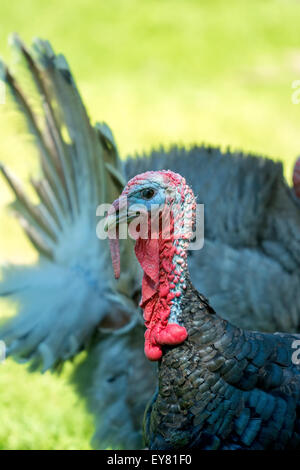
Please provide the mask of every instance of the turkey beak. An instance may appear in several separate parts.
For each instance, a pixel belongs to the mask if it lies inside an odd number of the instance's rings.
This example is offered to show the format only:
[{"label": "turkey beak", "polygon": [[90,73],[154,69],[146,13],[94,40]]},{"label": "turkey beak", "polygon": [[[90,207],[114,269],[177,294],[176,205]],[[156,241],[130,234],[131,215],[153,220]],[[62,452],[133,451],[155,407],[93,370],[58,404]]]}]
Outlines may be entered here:
[{"label": "turkey beak", "polygon": [[108,232],[115,230],[118,225],[123,222],[127,222],[127,203],[126,198],[125,198],[121,196],[121,197],[117,199],[112,203],[111,208],[108,212],[107,217],[104,224],[104,230]]}]

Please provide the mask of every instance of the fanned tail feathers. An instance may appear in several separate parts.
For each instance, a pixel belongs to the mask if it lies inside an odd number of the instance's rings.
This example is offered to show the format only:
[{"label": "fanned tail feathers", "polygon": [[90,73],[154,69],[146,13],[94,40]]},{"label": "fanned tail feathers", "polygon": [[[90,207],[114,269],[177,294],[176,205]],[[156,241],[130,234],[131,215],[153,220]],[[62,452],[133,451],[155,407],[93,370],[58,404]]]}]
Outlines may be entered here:
[{"label": "fanned tail feathers", "polygon": [[5,81],[8,90],[18,110],[22,113],[39,149],[42,178],[30,180],[39,201],[38,205],[32,203],[18,180],[8,169],[1,165],[2,174],[13,191],[17,202],[16,213],[26,234],[40,255],[40,262],[34,267],[11,267],[3,270],[4,278],[0,286],[0,296],[7,296],[20,303],[19,314],[0,328],[0,337],[8,343],[8,352],[26,360],[33,360],[32,366],[41,366],[45,370],[72,356],[86,345],[96,328],[104,322],[105,326],[116,328],[128,323],[136,309],[129,295],[135,290],[138,270],[131,259],[131,246],[124,240],[121,247],[124,275],[117,286],[111,273],[107,240],[99,240],[96,236],[96,209],[99,204],[112,202],[118,195],[124,184],[123,172],[114,138],[108,126],[100,123],[92,126],[64,56],[55,54],[48,41],[38,39],[34,41],[32,50],[28,50],[18,36],[14,35],[11,40],[30,76],[40,101],[42,113],[37,113],[22,86],[4,63],[0,63],[0,78]]}]

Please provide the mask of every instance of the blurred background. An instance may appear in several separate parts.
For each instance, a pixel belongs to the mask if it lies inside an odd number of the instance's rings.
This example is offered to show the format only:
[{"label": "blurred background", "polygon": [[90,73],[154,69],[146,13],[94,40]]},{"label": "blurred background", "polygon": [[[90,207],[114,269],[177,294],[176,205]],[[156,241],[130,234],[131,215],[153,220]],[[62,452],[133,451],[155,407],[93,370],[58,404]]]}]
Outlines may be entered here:
[{"label": "blurred background", "polygon": [[[0,5],[0,53],[12,66],[15,60],[6,42],[10,32],[18,32],[28,45],[35,36],[50,40],[56,52],[62,52],[68,60],[92,120],[106,121],[114,132],[122,157],[160,145],[206,143],[271,157],[284,163],[286,178],[290,181],[293,161],[300,152],[300,104],[293,104],[293,83],[300,78],[300,0],[201,0],[109,0],[54,0],[48,3],[37,0],[10,1]],[[67,380],[72,372],[72,365],[68,364],[60,377],[50,374],[28,374],[25,367],[8,360],[0,366],[0,449],[88,449],[93,429],[92,419]],[[37,171],[37,153],[21,119],[8,105],[2,104],[0,108],[0,159],[24,180]],[[0,262],[11,261],[17,263],[34,262],[35,254],[6,207],[12,200],[12,194],[0,179]],[[14,306],[0,302],[0,320],[14,314]]]}]

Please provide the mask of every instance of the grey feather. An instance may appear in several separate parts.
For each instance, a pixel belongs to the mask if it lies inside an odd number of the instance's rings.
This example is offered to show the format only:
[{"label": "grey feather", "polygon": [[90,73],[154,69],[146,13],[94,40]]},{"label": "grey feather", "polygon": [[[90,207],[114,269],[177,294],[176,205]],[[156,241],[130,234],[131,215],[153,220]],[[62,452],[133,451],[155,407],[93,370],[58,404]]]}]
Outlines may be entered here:
[{"label": "grey feather", "polygon": [[133,449],[142,448],[143,444],[142,433],[142,418],[144,413],[145,405],[154,392],[156,384],[156,365],[149,362],[141,352],[144,340],[143,335],[144,329],[142,323],[138,322],[128,333],[116,336],[114,334],[99,336],[90,350],[87,358],[76,371],[73,379],[78,389],[87,399],[88,406],[95,416],[96,429],[93,438],[93,445],[99,449],[113,448],[120,449]]}]

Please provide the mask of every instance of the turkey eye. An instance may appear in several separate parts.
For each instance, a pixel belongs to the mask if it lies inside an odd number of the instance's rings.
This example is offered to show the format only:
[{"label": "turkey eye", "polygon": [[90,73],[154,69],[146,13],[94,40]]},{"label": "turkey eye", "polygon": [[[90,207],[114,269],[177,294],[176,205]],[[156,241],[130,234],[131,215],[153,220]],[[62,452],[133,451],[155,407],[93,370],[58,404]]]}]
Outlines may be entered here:
[{"label": "turkey eye", "polygon": [[149,188],[145,189],[141,192],[141,194],[142,198],[148,200],[149,200],[154,196],[155,192],[153,189]]}]

